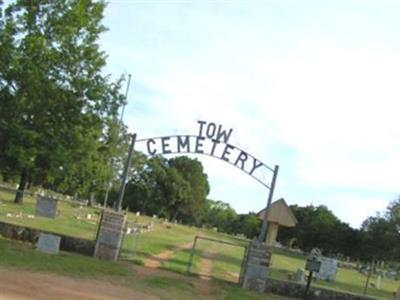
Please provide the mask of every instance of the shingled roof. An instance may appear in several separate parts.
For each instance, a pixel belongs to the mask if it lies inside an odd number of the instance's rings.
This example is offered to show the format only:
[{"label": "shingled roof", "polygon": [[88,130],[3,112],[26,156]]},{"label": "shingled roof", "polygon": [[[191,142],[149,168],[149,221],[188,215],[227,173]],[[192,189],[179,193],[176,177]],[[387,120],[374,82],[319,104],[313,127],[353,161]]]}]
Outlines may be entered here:
[{"label": "shingled roof", "polygon": [[[296,226],[298,222],[292,211],[283,198],[280,199],[272,203],[268,211],[268,216],[267,218],[268,222],[278,223],[280,226],[287,227],[292,227]],[[263,220],[266,209],[262,209],[257,215],[261,220],[262,218]]]}]

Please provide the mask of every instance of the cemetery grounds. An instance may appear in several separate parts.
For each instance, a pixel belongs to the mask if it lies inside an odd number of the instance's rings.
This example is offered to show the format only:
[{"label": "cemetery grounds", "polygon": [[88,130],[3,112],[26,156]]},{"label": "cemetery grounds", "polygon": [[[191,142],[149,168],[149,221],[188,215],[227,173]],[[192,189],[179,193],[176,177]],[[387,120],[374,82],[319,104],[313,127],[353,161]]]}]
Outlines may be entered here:
[{"label": "cemetery grounds", "polygon": [[[264,295],[242,290],[237,285],[246,242],[235,237],[209,230],[169,223],[159,219],[145,216],[138,216],[129,212],[127,221],[136,226],[134,231],[142,231],[125,236],[120,259],[116,264],[63,251],[58,255],[50,255],[38,252],[33,245],[9,240],[0,237],[0,281],[9,282],[13,275],[22,288],[28,282],[51,280],[46,284],[51,285],[54,280],[58,280],[56,284],[60,284],[58,299],[71,287],[81,284],[86,293],[78,297],[85,299],[242,299],[261,299],[282,300],[287,298],[271,295]],[[90,208],[71,201],[59,201],[59,214],[56,219],[48,219],[34,216],[36,199],[26,196],[23,207],[13,204],[14,193],[0,190],[0,221],[21,225],[52,232],[94,240],[98,224],[100,208]],[[299,254],[275,250],[272,257],[271,278],[286,280],[298,269],[305,267],[305,257]],[[339,268],[335,283],[320,281],[311,283],[326,288],[353,293],[362,294],[367,277],[353,269]],[[375,288],[376,276],[371,277],[367,295],[382,299],[392,299],[400,283],[392,279],[384,278],[380,289]],[[218,243],[209,240],[199,239],[194,253],[192,266],[188,275],[187,269],[195,236],[227,241],[236,246]],[[71,288],[71,292],[77,292],[77,288]],[[113,292],[114,297],[106,295]],[[0,290],[5,287],[0,284]],[[21,297],[16,299],[30,299]]]}]

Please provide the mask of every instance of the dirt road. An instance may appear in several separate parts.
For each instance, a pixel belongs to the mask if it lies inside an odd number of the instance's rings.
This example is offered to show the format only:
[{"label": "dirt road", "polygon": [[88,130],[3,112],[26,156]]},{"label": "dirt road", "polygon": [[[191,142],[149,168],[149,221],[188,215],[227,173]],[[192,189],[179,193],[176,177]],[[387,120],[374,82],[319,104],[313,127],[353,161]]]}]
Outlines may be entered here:
[{"label": "dirt road", "polygon": [[162,264],[164,262],[170,259],[171,259],[175,252],[186,249],[190,249],[192,245],[192,242],[190,242],[183,244],[176,247],[172,250],[167,250],[155,255],[151,256],[144,261],[144,265],[149,268],[159,268]]},{"label": "dirt road", "polygon": [[0,300],[126,300],[130,300],[134,299],[143,300],[159,300],[160,298],[140,292],[136,291],[132,289],[104,281],[85,279],[75,279],[56,275],[52,275],[22,271],[12,271],[0,269]]}]

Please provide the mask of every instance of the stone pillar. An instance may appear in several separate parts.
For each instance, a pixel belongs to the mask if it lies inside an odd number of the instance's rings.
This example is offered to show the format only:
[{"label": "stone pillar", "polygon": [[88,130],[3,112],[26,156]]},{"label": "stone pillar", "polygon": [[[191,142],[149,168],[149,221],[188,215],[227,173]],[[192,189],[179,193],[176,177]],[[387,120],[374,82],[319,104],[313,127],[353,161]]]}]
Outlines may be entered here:
[{"label": "stone pillar", "polygon": [[123,238],[125,225],[126,221],[126,214],[108,210],[103,210],[97,235],[96,243],[95,247],[94,256],[104,260],[115,261],[118,259]]},{"label": "stone pillar", "polygon": [[275,246],[276,242],[276,238],[278,233],[278,229],[279,227],[278,223],[270,222],[269,222],[268,226],[268,230],[266,238],[266,244],[269,246]]},{"label": "stone pillar", "polygon": [[249,247],[245,257],[243,277],[242,283],[242,287],[248,289],[253,290],[259,292],[264,292],[266,287],[266,283],[269,273],[269,269],[272,252],[268,246],[264,243],[254,240],[249,245]]}]

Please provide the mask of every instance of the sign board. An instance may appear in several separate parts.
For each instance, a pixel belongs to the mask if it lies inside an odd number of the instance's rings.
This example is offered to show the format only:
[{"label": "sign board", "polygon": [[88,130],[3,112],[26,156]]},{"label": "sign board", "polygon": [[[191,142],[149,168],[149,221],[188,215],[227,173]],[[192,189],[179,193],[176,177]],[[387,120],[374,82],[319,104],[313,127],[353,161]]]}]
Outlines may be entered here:
[{"label": "sign board", "polygon": [[61,237],[59,236],[54,235],[45,233],[40,233],[38,242],[37,243],[37,250],[50,254],[58,254],[60,245]]},{"label": "sign board", "polygon": [[265,164],[247,152],[231,144],[230,140],[233,130],[232,128],[228,129],[219,124],[200,120],[197,122],[199,126],[197,135],[175,135],[149,138],[136,140],[135,148],[150,156],[186,153],[200,154],[210,156],[224,161],[236,167],[249,175],[266,187],[271,188],[271,183],[274,169]]},{"label": "sign board", "polygon": [[310,253],[309,257],[307,259],[305,269],[311,272],[319,272],[321,265],[321,257],[322,255],[320,249],[316,248],[313,248]]},{"label": "sign board", "polygon": [[319,272],[321,265],[321,261],[320,261],[316,259],[307,259],[305,269],[312,272]]},{"label": "sign board", "polygon": [[37,216],[51,218],[55,218],[57,214],[57,212],[58,200],[48,197],[44,197],[39,195],[36,202],[36,206],[35,215]]}]

